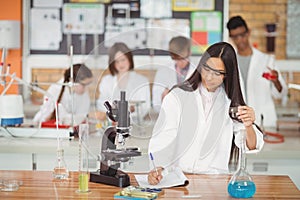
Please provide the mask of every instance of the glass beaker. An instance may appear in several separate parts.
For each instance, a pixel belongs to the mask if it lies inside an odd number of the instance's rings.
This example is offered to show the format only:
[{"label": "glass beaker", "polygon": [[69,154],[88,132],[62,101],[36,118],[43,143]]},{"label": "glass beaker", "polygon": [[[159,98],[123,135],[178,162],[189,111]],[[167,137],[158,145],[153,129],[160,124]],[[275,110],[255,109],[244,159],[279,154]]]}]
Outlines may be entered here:
[{"label": "glass beaker", "polygon": [[264,72],[262,75],[262,77],[268,80],[276,80],[277,78],[277,76],[272,74],[272,72]]},{"label": "glass beaker", "polygon": [[262,75],[262,77],[268,80],[276,80],[278,78],[278,74],[277,73],[274,69],[274,62],[275,58],[274,55],[269,55],[267,66],[266,66],[264,71]]},{"label": "glass beaker", "polygon": [[80,124],[79,127],[79,176],[78,174],[79,187],[77,191],[77,192],[82,193],[84,193],[89,192],[89,188],[88,184],[89,180],[88,161],[88,157],[87,142],[88,138],[89,128],[88,124]]},{"label": "glass beaker", "polygon": [[250,198],[254,195],[256,191],[256,187],[249,173],[247,172],[246,167],[245,147],[246,143],[246,131],[247,130],[244,129],[240,130],[241,138],[241,143],[239,149],[239,163],[238,168],[231,178],[228,185],[228,192],[232,197],[237,198]]},{"label": "glass beaker", "polygon": [[69,175],[69,172],[67,168],[66,163],[64,159],[64,150],[60,148],[57,151],[57,157],[55,167],[53,171],[53,175],[54,179],[67,179]]}]

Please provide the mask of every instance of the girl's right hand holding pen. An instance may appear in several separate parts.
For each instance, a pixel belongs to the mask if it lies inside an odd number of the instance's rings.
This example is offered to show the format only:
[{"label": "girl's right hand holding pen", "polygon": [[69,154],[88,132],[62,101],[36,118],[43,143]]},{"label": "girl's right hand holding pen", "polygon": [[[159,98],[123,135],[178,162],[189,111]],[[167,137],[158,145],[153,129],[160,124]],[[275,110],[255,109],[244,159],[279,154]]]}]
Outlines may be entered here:
[{"label": "girl's right hand holding pen", "polygon": [[148,180],[149,184],[153,185],[157,185],[162,179],[163,177],[162,173],[163,169],[162,167],[157,167],[156,170],[154,168],[153,170],[149,172],[148,176]]}]

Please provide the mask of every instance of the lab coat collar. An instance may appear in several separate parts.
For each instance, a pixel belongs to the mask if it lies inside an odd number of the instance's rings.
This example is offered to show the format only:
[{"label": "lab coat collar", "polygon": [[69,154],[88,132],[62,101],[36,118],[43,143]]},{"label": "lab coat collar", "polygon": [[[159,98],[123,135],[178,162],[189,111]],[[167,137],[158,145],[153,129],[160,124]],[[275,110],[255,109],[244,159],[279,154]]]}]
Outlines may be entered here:
[{"label": "lab coat collar", "polygon": [[218,95],[221,88],[222,87],[218,87],[214,92],[210,92],[206,89],[202,83],[201,82],[199,89],[200,89],[200,93],[204,96],[205,96],[206,99],[210,99],[211,100],[215,99],[217,95]]}]

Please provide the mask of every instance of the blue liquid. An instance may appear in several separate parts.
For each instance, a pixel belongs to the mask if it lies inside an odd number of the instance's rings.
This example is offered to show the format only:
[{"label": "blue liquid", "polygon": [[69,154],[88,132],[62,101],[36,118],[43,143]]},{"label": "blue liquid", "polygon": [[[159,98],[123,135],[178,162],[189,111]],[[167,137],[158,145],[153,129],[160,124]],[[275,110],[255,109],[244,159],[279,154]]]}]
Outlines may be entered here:
[{"label": "blue liquid", "polygon": [[250,198],[254,195],[256,191],[256,187],[254,182],[250,181],[239,181],[235,182],[230,182],[228,185],[228,192],[232,197],[237,198]]}]

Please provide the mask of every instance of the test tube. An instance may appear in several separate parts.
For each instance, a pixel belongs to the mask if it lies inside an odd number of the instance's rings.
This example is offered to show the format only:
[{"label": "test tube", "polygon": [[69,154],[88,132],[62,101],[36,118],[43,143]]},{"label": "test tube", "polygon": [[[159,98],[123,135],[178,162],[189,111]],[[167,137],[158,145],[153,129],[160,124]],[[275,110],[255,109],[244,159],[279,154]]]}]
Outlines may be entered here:
[{"label": "test tube", "polygon": [[11,65],[9,63],[6,68],[6,76],[8,76],[10,72]]},{"label": "test tube", "polygon": [[86,145],[88,137],[88,131],[89,129],[88,124],[80,124],[79,127],[79,175],[78,179],[79,183],[79,187],[77,191],[77,192],[81,193],[85,193],[89,192],[89,188],[88,184],[89,180],[88,163],[88,156],[87,145]]},{"label": "test tube", "polygon": [[0,77],[2,75],[3,63],[2,61],[0,64]]}]

